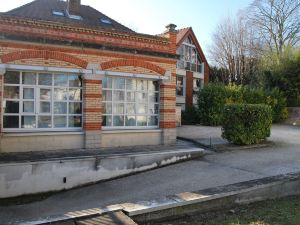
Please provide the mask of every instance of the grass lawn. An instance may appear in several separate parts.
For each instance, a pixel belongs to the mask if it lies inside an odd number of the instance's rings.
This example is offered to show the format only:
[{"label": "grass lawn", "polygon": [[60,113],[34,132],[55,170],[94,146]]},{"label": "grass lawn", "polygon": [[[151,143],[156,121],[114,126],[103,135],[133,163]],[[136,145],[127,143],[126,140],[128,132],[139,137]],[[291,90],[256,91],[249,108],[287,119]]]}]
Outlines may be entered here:
[{"label": "grass lawn", "polygon": [[270,200],[237,207],[230,210],[226,210],[206,213],[187,217],[181,219],[159,223],[155,223],[153,224],[166,225],[300,225],[300,196],[295,197],[289,197],[277,200]]}]

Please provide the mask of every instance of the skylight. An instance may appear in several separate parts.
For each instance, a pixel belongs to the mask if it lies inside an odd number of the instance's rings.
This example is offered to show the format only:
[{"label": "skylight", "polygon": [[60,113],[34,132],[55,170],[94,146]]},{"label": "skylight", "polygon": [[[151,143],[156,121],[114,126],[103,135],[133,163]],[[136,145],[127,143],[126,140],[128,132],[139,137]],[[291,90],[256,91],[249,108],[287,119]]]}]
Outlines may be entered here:
[{"label": "skylight", "polygon": [[108,24],[112,24],[112,23],[109,19],[105,18],[102,18],[100,19],[101,23]]},{"label": "skylight", "polygon": [[53,10],[52,13],[53,15],[58,16],[65,16],[64,12],[58,11]]}]

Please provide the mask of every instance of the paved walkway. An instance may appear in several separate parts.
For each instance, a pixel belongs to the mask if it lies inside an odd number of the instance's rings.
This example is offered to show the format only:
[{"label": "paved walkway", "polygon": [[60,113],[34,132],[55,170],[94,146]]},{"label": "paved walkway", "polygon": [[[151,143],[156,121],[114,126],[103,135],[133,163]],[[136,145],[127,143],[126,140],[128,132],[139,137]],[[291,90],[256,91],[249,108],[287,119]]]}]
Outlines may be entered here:
[{"label": "paved walkway", "polygon": [[[74,211],[102,207],[118,203],[133,202],[155,199],[169,195],[178,193],[198,190],[251,180],[276,175],[300,171],[300,127],[278,126],[274,126],[272,130],[272,137],[269,139],[276,144],[271,147],[219,153],[208,155],[201,159],[186,162],[135,175],[119,179],[101,183],[82,188],[56,194],[42,201],[29,204],[16,206],[0,207],[0,225],[15,224],[21,224],[25,221],[37,220]],[[202,132],[206,132],[209,128],[204,127],[185,127],[179,128],[179,134],[184,128],[186,133],[191,128],[191,135],[196,135],[201,136]],[[216,134],[220,132],[219,128],[212,128],[211,132]]]}]

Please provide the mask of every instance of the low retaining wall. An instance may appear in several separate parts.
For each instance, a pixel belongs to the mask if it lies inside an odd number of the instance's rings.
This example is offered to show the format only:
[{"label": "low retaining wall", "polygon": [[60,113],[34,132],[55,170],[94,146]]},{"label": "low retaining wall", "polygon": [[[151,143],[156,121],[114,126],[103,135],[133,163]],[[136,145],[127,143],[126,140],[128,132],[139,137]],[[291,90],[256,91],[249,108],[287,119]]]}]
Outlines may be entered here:
[{"label": "low retaining wall", "polygon": [[140,153],[122,154],[106,156],[99,156],[55,159],[51,161],[23,162],[21,163],[4,163],[0,164],[0,198],[6,198],[38,193],[63,190],[101,181],[147,170],[204,155],[202,149],[196,148],[190,149],[180,149],[171,151]]},{"label": "low retaining wall", "polygon": [[289,115],[288,118],[285,123],[292,125],[300,125],[300,107],[288,107],[288,111]]}]

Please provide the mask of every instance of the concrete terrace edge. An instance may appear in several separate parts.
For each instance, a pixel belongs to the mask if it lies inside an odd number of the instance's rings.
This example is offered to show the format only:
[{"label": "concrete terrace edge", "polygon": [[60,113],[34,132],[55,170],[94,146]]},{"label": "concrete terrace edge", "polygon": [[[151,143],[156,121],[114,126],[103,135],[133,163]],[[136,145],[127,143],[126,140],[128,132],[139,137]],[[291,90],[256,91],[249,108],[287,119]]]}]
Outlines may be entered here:
[{"label": "concrete terrace edge", "polygon": [[41,219],[37,221],[27,222],[21,224],[28,225],[50,224],[51,222],[66,221],[78,218],[95,216],[107,213],[107,212],[122,211],[137,222],[144,222],[168,218],[177,217],[197,212],[204,212],[248,203],[300,194],[300,172],[285,174],[248,181],[222,186],[191,192],[181,193],[175,195],[167,196],[164,198],[141,202],[117,204],[98,209],[88,210],[84,210],[76,212],[70,212],[63,215],[50,217],[46,219]]},{"label": "concrete terrace edge", "polygon": [[54,158],[51,160],[30,162],[8,163],[0,163],[0,199],[10,198],[66,190],[117,178],[134,174],[165,166],[176,163],[201,157],[206,154],[201,148],[190,148],[188,149],[179,149],[166,151],[156,152],[121,154],[115,154],[102,156],[63,158]]}]

